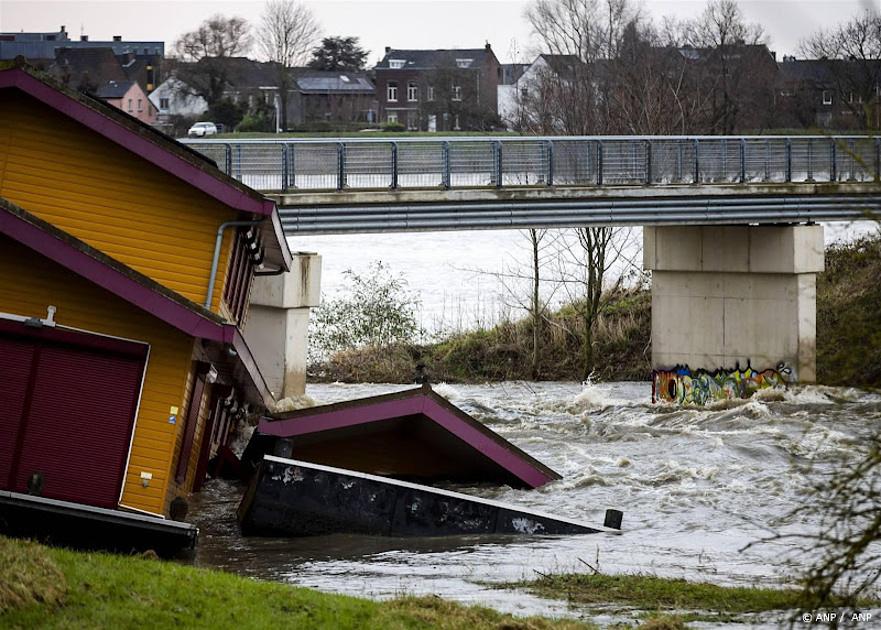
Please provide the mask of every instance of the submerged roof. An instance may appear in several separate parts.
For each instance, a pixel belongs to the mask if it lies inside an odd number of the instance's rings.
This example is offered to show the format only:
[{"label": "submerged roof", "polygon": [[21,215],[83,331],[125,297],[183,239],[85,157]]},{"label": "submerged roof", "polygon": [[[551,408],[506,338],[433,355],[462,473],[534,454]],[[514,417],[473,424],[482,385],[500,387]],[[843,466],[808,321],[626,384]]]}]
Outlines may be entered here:
[{"label": "submerged roof", "polygon": [[420,388],[289,412],[262,419],[258,428],[260,434],[293,439],[293,455],[300,459],[372,473],[405,478],[439,478],[457,481],[499,481],[516,486],[534,488],[560,478],[558,474],[497,434],[426,386]]},{"label": "submerged roof", "polygon": [[268,400],[273,398],[241,333],[235,325],[226,323],[220,316],[98,250],[70,234],[43,220],[0,196],[0,235],[5,235],[52,261],[71,271],[173,327],[190,336],[232,347],[250,382],[252,393],[257,400]]}]

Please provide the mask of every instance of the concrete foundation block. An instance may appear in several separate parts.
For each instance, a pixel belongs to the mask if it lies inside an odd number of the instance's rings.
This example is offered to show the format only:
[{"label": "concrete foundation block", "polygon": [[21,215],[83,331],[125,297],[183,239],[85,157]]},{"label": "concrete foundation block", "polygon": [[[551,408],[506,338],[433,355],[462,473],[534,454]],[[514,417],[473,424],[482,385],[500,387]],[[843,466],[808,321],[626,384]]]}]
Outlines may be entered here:
[{"label": "concrete foundation block", "polygon": [[816,273],[823,270],[823,231],[821,226],[766,226],[732,227],[695,226],[691,227],[645,227],[644,267],[652,271],[652,362],[654,370],[668,370],[676,366],[687,366],[692,370],[717,371],[749,366],[756,370],[776,369],[783,365],[790,381],[813,382],[816,376]]},{"label": "concrete foundation block", "polygon": [[293,258],[292,271],[274,276],[260,276],[255,279],[251,294],[251,303],[283,309],[292,308],[314,307],[318,306],[320,299],[321,257],[313,253],[296,253]]},{"label": "concrete foundation block", "polygon": [[319,305],[321,264],[320,256],[309,253],[299,253],[294,256],[294,263],[292,272],[275,276],[256,277],[252,291],[250,310],[244,334],[267,384],[277,399],[299,396],[305,394],[305,382],[310,308]]}]

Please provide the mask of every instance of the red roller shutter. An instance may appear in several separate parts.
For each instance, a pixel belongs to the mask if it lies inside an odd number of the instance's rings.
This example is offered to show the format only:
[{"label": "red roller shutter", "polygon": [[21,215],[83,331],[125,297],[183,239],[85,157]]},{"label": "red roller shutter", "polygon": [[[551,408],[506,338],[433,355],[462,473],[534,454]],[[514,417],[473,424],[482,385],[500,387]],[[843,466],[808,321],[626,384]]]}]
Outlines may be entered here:
[{"label": "red roller shutter", "polygon": [[[4,476],[0,458],[0,482],[14,491],[25,492],[32,473],[40,473],[43,480],[42,496],[106,507],[116,507],[122,484],[147,352],[146,345],[49,328],[17,330],[5,322],[0,325],[0,358],[19,355],[15,364],[4,363],[4,372],[9,371],[13,384],[0,392],[0,401],[6,396],[14,403],[0,417],[4,430],[8,424],[15,436],[11,460]],[[31,350],[31,362],[25,361],[28,345]]]},{"label": "red roller shutter", "polygon": [[0,336],[0,487],[7,487],[7,481],[10,474],[19,434],[19,429],[30,376],[35,349],[34,344]]}]

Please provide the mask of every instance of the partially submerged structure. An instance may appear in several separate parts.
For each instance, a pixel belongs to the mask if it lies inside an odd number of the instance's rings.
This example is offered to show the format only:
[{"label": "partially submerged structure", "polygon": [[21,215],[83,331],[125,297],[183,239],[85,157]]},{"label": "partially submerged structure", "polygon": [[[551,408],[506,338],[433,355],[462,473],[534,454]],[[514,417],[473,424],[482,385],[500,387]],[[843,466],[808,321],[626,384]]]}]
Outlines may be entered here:
[{"label": "partially submerged structure", "polygon": [[123,508],[161,517],[169,516],[171,502],[199,485],[211,450],[224,442],[237,417],[261,412],[274,401],[242,332],[249,310],[249,293],[256,276],[263,272],[284,273],[293,265],[274,203],[219,171],[214,163],[105,103],[66,89],[17,61],[0,65],[0,433],[0,490],[110,509]]},{"label": "partially submerged structure", "polygon": [[244,534],[310,536],[344,532],[363,535],[409,537],[504,534],[509,535],[554,535],[589,534],[620,529],[620,513],[607,512],[606,520],[613,528],[588,526],[577,522],[463,494],[333,467],[267,455],[260,464],[258,472],[239,508],[239,517]]},{"label": "partially submerged structure", "polygon": [[492,482],[532,489],[560,478],[558,474],[506,440],[432,390],[429,385],[420,388],[293,411],[261,419],[245,457],[251,465],[258,463],[279,438],[290,440],[290,454],[295,459],[389,477],[426,483],[448,481],[463,483]]}]

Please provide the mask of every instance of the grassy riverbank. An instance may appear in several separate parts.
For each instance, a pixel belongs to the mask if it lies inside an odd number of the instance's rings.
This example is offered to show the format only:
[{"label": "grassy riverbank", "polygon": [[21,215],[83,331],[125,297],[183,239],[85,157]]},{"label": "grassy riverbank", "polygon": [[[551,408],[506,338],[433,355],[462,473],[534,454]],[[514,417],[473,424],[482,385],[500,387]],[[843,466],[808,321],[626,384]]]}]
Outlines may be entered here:
[{"label": "grassy riverbank", "polygon": [[0,537],[0,627],[5,628],[237,628],[420,629],[437,628],[571,630],[595,627],[578,621],[537,618],[518,618],[485,608],[464,606],[435,597],[403,597],[383,603],[239,577],[228,573],[193,568],[170,562],[97,553],[79,553]]},{"label": "grassy riverbank", "polygon": [[527,591],[539,597],[567,601],[585,611],[582,620],[514,617],[483,607],[465,606],[436,597],[405,597],[379,602],[262,581],[153,559],[71,551],[0,537],[0,628],[172,627],[253,628],[274,627],[297,628],[455,629],[560,630],[593,629],[592,613],[624,617],[624,626],[660,630],[682,628],[688,620],[732,621],[749,614],[798,608],[798,591],[741,587],[729,588],[650,576],[614,576],[569,574],[545,576],[538,580],[499,586]]},{"label": "grassy riverbank", "polygon": [[[362,382],[411,382],[418,363],[424,364],[432,382],[474,382],[533,379],[532,368],[533,333],[530,321],[525,318],[500,323],[490,328],[453,334],[440,342],[428,345],[401,345],[390,348],[365,348],[336,354],[315,372],[313,379],[323,381]],[[645,290],[620,291],[606,298],[607,303],[596,324],[595,337],[596,377],[601,380],[645,380],[650,374],[650,293]],[[582,323],[575,307],[569,305],[549,314],[541,328],[539,372],[539,380],[581,380],[580,349]]]},{"label": "grassy riverbank", "polygon": [[817,355],[818,381],[825,384],[881,387],[881,237],[862,239],[846,246],[829,248],[826,252],[826,270],[817,278]]},{"label": "grassy riverbank", "polygon": [[[829,385],[881,387],[881,254],[881,238],[874,236],[846,245],[829,248],[826,253],[826,271],[817,277],[817,356],[818,382]],[[389,348],[366,348],[338,353],[312,372],[311,379],[319,381],[368,382],[412,382],[418,364],[424,364],[432,382],[469,382],[532,379],[532,328],[528,318],[500,323],[490,328],[453,334],[437,343],[426,345],[400,345]],[[596,324],[594,336],[595,378],[599,380],[645,380],[651,374],[651,291],[637,289],[606,296],[606,305]],[[581,322],[574,307],[567,305],[547,317],[540,334],[541,357],[538,376],[540,380],[581,380],[580,347]]]},{"label": "grassy riverbank", "polygon": [[657,624],[663,618],[667,623],[660,628],[682,627],[687,621],[732,622],[750,623],[755,616],[764,613],[772,613],[775,620],[786,619],[787,611],[798,611],[802,597],[802,591],[751,587],[724,587],[711,584],[641,575],[608,575],[561,574],[543,576],[537,580],[510,584],[509,587],[526,590],[540,597],[563,599],[574,605],[599,614],[609,614],[630,609],[655,612]]}]

